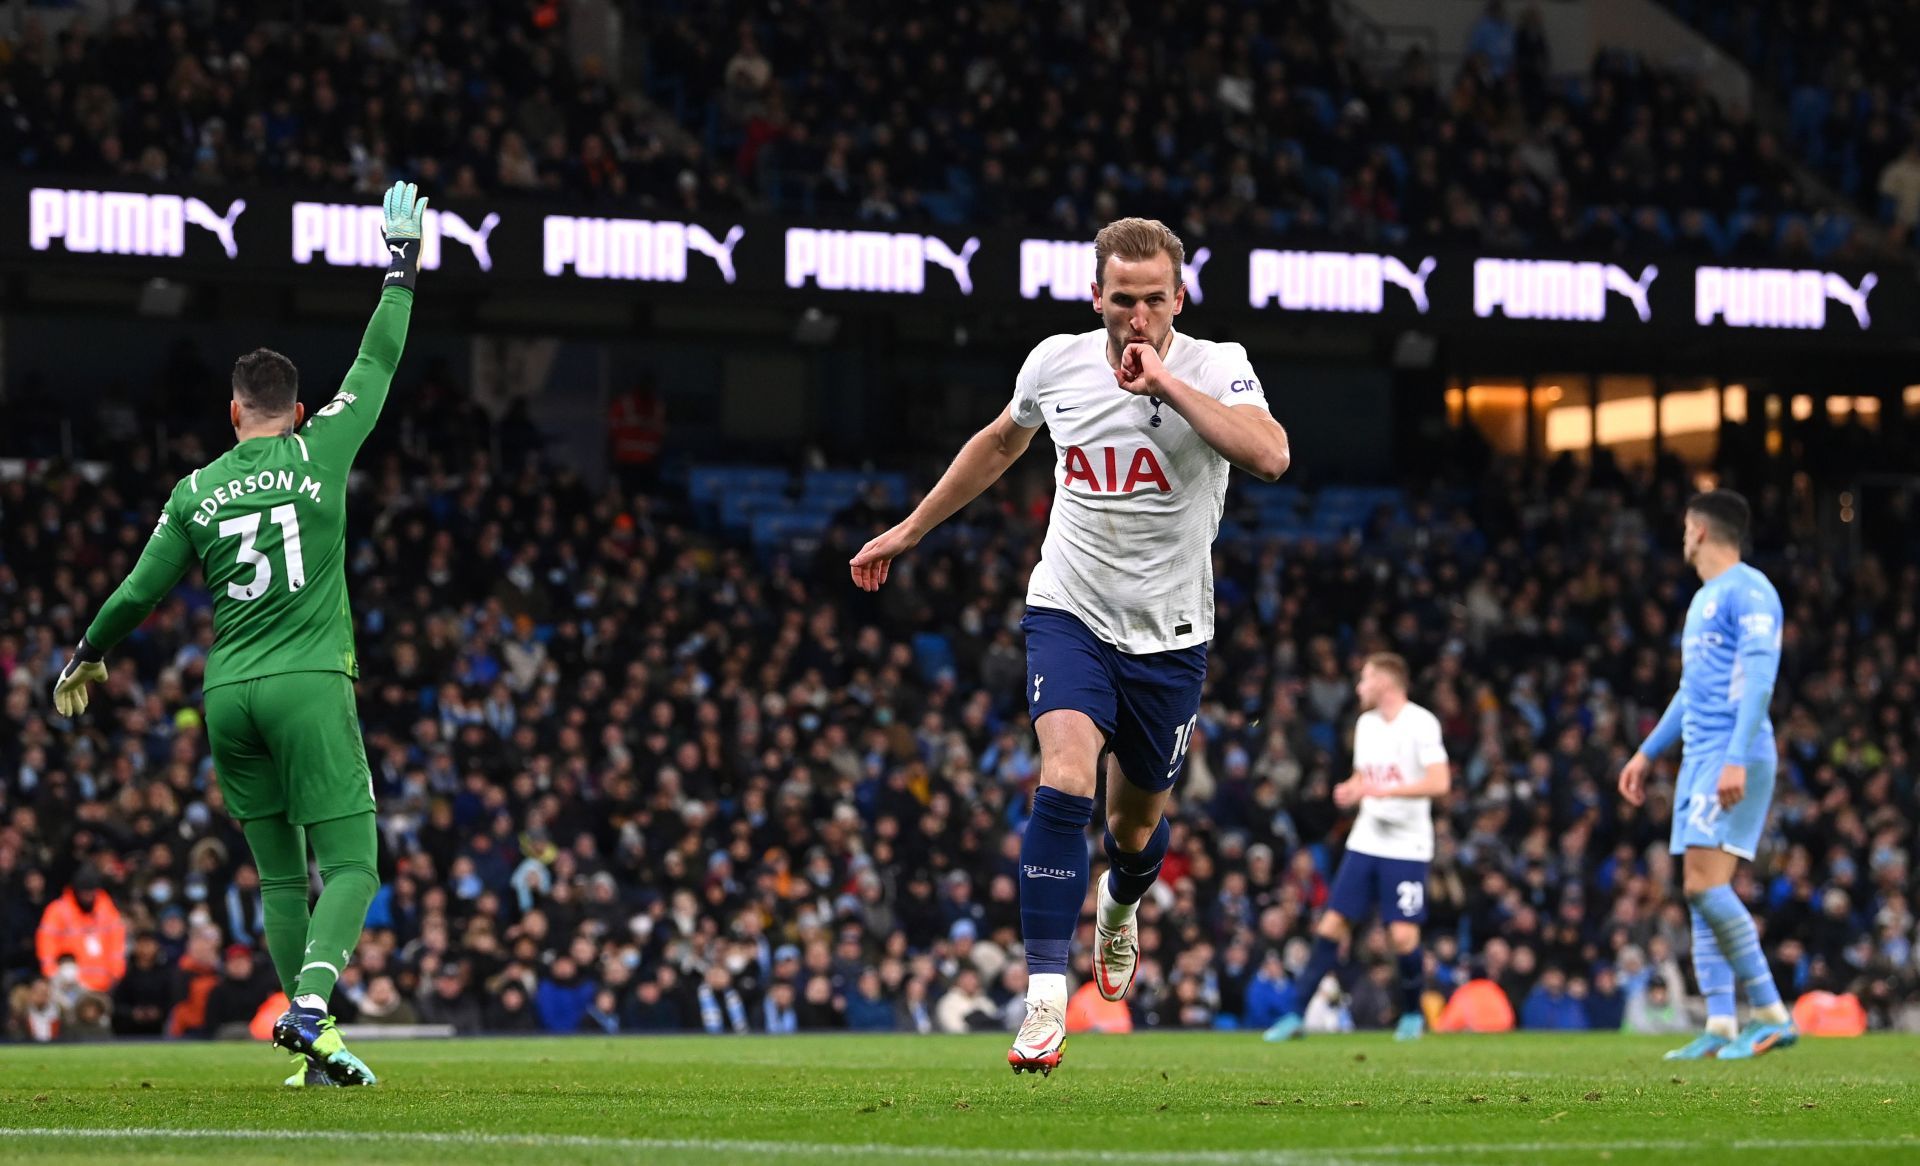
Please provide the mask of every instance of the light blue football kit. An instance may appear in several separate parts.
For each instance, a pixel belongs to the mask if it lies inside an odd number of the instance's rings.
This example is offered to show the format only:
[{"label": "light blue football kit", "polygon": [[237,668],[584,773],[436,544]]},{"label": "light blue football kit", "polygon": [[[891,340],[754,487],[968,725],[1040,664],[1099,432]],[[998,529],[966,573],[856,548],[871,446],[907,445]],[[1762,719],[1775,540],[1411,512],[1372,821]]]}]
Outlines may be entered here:
[{"label": "light blue football kit", "polygon": [[[1717,849],[1750,861],[1763,834],[1775,784],[1778,756],[1768,711],[1781,657],[1783,610],[1777,592],[1763,573],[1741,561],[1702,585],[1690,602],[1682,633],[1682,675],[1678,692],[1640,752],[1654,758],[1680,738],[1683,748],[1673,813],[1670,852],[1680,856],[1691,848]],[[1736,978],[1755,1008],[1778,1006],[1782,998],[1767,966],[1754,920],[1730,885],[1720,884],[1691,897],[1695,970],[1711,1017],[1734,1017]],[[1711,1031],[1669,1057],[1737,1059],[1791,1044],[1798,1036],[1791,1024],[1755,1020],[1731,1042]],[[1721,807],[1718,790],[1721,772],[1729,763],[1746,766],[1745,796],[1731,810]]]}]

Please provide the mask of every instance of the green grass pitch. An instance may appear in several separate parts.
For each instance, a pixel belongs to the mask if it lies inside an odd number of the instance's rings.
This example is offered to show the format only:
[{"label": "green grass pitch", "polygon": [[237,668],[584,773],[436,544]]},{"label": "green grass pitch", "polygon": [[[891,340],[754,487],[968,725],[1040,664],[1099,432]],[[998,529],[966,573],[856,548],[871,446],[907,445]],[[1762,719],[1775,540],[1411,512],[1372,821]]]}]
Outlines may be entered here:
[{"label": "green grass pitch", "polygon": [[371,1089],[288,1090],[279,1084],[287,1059],[259,1045],[182,1043],[0,1048],[0,1161],[41,1163],[172,1162],[201,1158],[311,1166],[317,1161],[436,1163],[805,1163],[1264,1164],[1690,1163],[1734,1149],[1785,1164],[1920,1161],[1920,1040],[1893,1036],[1813,1041],[1745,1063],[1662,1063],[1660,1053],[1678,1041],[1605,1035],[1435,1037],[1404,1046],[1380,1036],[1322,1037],[1276,1046],[1242,1033],[1071,1037],[1065,1064],[1049,1080],[1010,1073],[1003,1037],[704,1037],[356,1043],[383,1083]]}]

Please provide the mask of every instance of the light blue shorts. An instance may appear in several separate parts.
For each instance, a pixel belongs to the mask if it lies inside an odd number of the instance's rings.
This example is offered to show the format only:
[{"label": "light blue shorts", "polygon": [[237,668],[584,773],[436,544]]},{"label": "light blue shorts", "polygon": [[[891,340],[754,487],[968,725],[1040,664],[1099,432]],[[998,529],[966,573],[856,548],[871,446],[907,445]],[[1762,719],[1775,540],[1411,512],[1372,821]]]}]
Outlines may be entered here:
[{"label": "light blue shorts", "polygon": [[1722,809],[1716,792],[1724,763],[1721,754],[1709,754],[1698,761],[1684,758],[1677,783],[1669,852],[1678,856],[1691,847],[1717,849],[1750,860],[1754,857],[1765,828],[1776,779],[1777,760],[1772,757],[1748,762],[1745,797],[1730,812]]}]

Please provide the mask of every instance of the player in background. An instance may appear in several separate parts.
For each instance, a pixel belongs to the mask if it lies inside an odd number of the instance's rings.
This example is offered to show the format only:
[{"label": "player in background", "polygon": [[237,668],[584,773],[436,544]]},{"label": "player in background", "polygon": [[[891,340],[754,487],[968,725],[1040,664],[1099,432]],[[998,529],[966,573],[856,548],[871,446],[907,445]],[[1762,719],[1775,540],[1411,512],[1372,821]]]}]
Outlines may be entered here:
[{"label": "player in background", "polygon": [[[234,448],[176,484],[136,565],[93,620],[56,682],[54,702],[59,715],[72,717],[87,709],[90,683],[108,678],[103,656],[140,624],[192,566],[201,566],[213,606],[215,636],[204,678],[205,721],[218,783],[229,812],[242,826],[260,876],[268,951],[291,1005],[274,1026],[274,1042],[297,1055],[290,1084],[372,1085],[376,1077],[345,1046],[328,1012],[328,997],[356,945],[377,884],[375,801],[353,692],[358,670],[344,569],[347,483],[353,460],[381,413],[404,343],[412,305],[426,203],[411,184],[396,183],[384,199],[384,232],[390,258],[379,300],[354,362],[337,394],[303,425],[296,367],[285,357],[263,348],[241,357],[234,366],[229,414],[237,438]],[[322,873],[323,891],[309,912],[308,845]]]},{"label": "player in background", "polygon": [[[1304,1010],[1352,934],[1352,924],[1376,908],[1384,921],[1398,962],[1403,1008],[1395,1033],[1398,1040],[1418,1039],[1424,1032],[1421,998],[1424,980],[1421,927],[1426,918],[1426,879],[1435,846],[1430,803],[1450,791],[1451,771],[1436,715],[1408,699],[1408,668],[1404,658],[1392,653],[1375,653],[1364,662],[1355,688],[1363,710],[1355,728],[1352,775],[1332,790],[1339,808],[1359,807],[1306,967],[1292,984],[1298,1008]],[[1264,1033],[1267,1041],[1287,1040],[1304,1034],[1300,1011],[1281,1017]]]},{"label": "player in background", "polygon": [[[1692,911],[1694,971],[1708,1004],[1707,1031],[1666,1059],[1745,1059],[1796,1043],[1798,1036],[1763,955],[1754,919],[1729,884],[1741,858],[1752,860],[1761,838],[1775,781],[1778,754],[1768,709],[1777,676],[1782,644],[1782,605],[1774,588],[1764,574],[1741,561],[1750,521],[1749,505],[1737,492],[1716,489],[1690,499],[1683,519],[1683,556],[1703,582],[1689,604],[1682,635],[1682,673],[1678,691],[1653,731],[1622,770],[1618,789],[1628,803],[1642,806],[1650,763],[1679,739],[1684,746],[1674,803],[1670,851],[1683,857],[1683,886]],[[1752,1005],[1749,1025],[1737,1030],[1735,1015],[1736,978]]]},{"label": "player in background", "polygon": [[1219,527],[1230,464],[1271,482],[1291,461],[1286,432],[1271,416],[1242,346],[1192,339],[1172,326],[1185,301],[1182,241],[1158,221],[1129,218],[1110,223],[1096,235],[1092,303],[1104,326],[1091,332],[1050,336],[1033,349],[1020,371],[1009,407],[970,440],[912,515],[870,542],[849,562],[854,584],[871,591],[885,583],[891,562],[1001,477],[1046,423],[1056,446],[1056,492],[1040,561],[1031,575],[1025,619],[1028,671],[1025,696],[1041,750],[1040,783],[1022,843],[1020,905],[1029,980],[1026,1019],[1007,1058],[1015,1071],[1051,1073],[1064,1046],[1069,948],[1085,898],[1090,865],[1086,840],[1101,759],[1109,756],[1105,849],[1112,866],[1098,889],[1094,966],[1099,992],[1110,1001],[1125,997],[1136,967],[1134,920],[1138,902],[1157,878],[1170,836],[1162,811],[1184,760],[1197,715],[1215,613],[1210,547]]}]

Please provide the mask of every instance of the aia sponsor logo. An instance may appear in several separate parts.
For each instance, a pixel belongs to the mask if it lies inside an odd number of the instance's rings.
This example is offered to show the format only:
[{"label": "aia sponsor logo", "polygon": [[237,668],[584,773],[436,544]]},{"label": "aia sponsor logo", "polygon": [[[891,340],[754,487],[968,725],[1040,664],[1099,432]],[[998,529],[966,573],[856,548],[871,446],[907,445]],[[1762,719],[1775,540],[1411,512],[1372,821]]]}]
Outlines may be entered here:
[{"label": "aia sponsor logo", "polygon": [[1080,482],[1088,493],[1130,494],[1148,487],[1162,493],[1171,492],[1171,487],[1152,447],[1144,446],[1125,451],[1110,447],[1097,447],[1090,450],[1077,446],[1068,446],[1063,455],[1062,464],[1064,471],[1062,486],[1070,488]]},{"label": "aia sponsor logo", "polygon": [[1404,784],[1406,779],[1396,764],[1372,765],[1359,767],[1364,785],[1373,788],[1391,788]]}]

